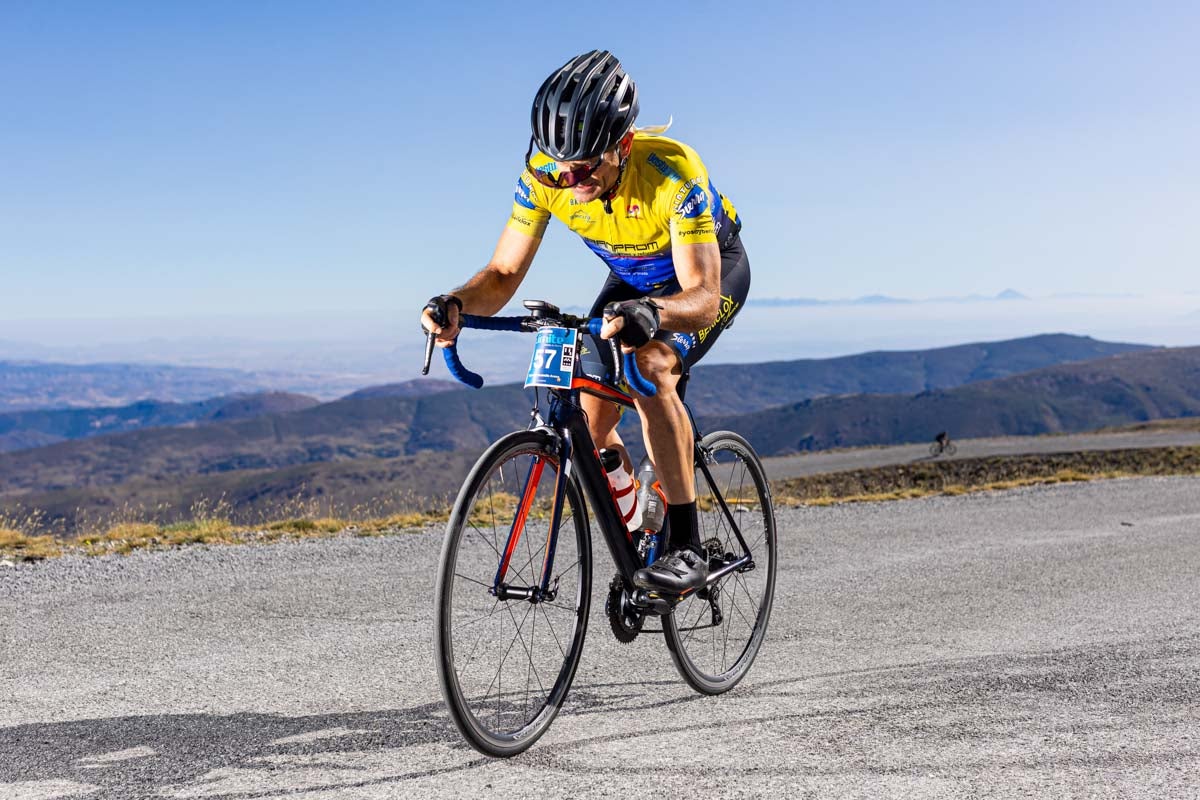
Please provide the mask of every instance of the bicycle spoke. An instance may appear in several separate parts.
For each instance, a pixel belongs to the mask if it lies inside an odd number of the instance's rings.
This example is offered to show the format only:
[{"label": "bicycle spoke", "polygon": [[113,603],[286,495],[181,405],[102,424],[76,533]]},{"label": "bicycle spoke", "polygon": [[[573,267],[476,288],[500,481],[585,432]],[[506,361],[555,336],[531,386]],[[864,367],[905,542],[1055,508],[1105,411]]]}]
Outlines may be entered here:
[{"label": "bicycle spoke", "polygon": [[744,580],[736,583],[742,590],[750,604],[755,617],[757,618],[759,612],[758,605],[746,586]]},{"label": "bicycle spoke", "polygon": [[700,607],[700,611],[692,621],[690,625],[686,629],[688,635],[685,639],[685,643],[698,629],[697,624],[707,608],[707,604],[698,602],[696,604]]},{"label": "bicycle spoke", "polygon": [[[519,624],[518,631],[510,642],[502,655],[499,666],[495,675],[485,691],[484,700],[489,696],[493,685],[497,686],[497,700],[502,694],[502,683],[500,679],[503,669],[504,662],[506,661],[509,653],[519,637]],[[511,610],[506,603],[506,608],[513,619],[515,624],[515,615],[512,614]],[[526,609],[526,618],[530,612],[529,609]],[[497,720],[499,717],[499,711],[497,711]]]},{"label": "bicycle spoke", "polygon": [[567,606],[555,602],[544,601],[538,604],[539,605],[545,607],[547,606],[567,613],[573,615],[577,613],[577,608],[573,606]]},{"label": "bicycle spoke", "polygon": [[[553,625],[550,621],[549,617],[546,613],[544,607],[540,608],[540,609],[545,620],[550,629],[551,634],[555,641],[561,654],[565,657],[566,652],[562,644],[554,630]],[[543,606],[546,604],[541,604],[539,605]]]},{"label": "bicycle spoke", "polygon": [[[463,670],[456,670],[460,680],[466,668],[472,661],[475,651],[486,632],[485,628],[476,639],[466,660]],[[496,600],[488,614],[487,614],[475,621],[490,619],[499,605],[500,601]]]},{"label": "bicycle spoke", "polygon": [[[531,650],[527,664],[524,706],[523,705],[524,717],[528,720],[529,711],[530,673],[533,669],[532,649],[536,647],[536,622],[538,617],[537,613],[533,613],[532,628],[530,636],[530,646]],[[540,685],[540,676],[539,678],[539,687]]]},{"label": "bicycle spoke", "polygon": [[[531,648],[526,645],[524,638],[521,634],[521,627],[529,616],[533,609],[532,603],[522,619],[521,623],[517,624],[515,615],[511,611],[511,607],[509,610],[510,616],[517,628],[516,637],[520,642],[527,656],[529,666],[533,668],[533,657]],[[537,673],[535,666],[533,670],[536,677],[538,678],[539,686],[541,686],[540,676]],[[536,621],[536,615],[534,617]]]},{"label": "bicycle spoke", "polygon": [[457,572],[454,575],[471,583],[476,584],[486,589],[490,590],[492,587],[491,585],[467,576]]}]

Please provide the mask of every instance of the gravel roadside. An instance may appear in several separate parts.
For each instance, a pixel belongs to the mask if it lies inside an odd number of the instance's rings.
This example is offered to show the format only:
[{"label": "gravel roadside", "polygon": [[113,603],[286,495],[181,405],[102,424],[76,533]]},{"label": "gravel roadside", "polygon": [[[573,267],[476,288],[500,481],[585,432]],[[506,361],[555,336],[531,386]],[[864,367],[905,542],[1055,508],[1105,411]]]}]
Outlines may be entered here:
[{"label": "gravel roadside", "polygon": [[606,630],[601,593],[613,568],[599,546],[590,632],[582,666],[563,713],[533,750],[510,761],[487,760],[464,746],[441,708],[431,653],[432,590],[441,531],[374,539],[340,538],[261,546],[198,548],[90,559],[68,558],[0,570],[0,797],[374,798],[522,794],[629,797],[664,791],[712,796],[883,797],[1194,797],[1200,746],[1200,478],[1152,478],[779,512],[782,558],[769,638],[748,679],[728,696],[701,699],[680,682],[657,636],[619,645]]}]

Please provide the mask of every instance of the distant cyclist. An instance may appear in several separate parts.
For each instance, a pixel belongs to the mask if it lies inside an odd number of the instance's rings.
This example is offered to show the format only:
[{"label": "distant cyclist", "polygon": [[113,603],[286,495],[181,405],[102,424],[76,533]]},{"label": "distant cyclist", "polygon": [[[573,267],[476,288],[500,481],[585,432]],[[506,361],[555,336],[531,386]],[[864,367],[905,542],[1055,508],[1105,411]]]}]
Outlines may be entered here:
[{"label": "distant cyclist", "polygon": [[947,432],[943,431],[937,434],[934,441],[930,446],[930,452],[931,456],[938,456],[944,453],[951,456],[955,455],[957,451],[957,446],[951,441]]},{"label": "distant cyclist", "polygon": [[[634,125],[639,109],[637,87],[611,52],[592,51],[572,59],[549,76],[535,95],[531,115],[532,135],[509,221],[487,266],[454,292],[431,299],[422,315],[422,326],[438,334],[439,344],[446,347],[459,335],[458,314],[494,315],[511,300],[529,269],[551,216],[557,217],[603,260],[610,272],[591,308],[591,316],[605,316],[602,339],[617,338],[626,352],[636,348],[638,368],[658,389],[654,397],[635,396],[645,440],[668,504],[669,552],[634,577],[640,587],[674,594],[704,586],[708,564],[699,538],[694,480],[692,431],[681,397],[688,371],[707,351],[745,303],[750,283],[749,263],[739,237],[741,222],[731,202],[717,191],[701,159],[689,146],[661,135],[665,128],[639,129]],[[619,407],[585,393],[581,399],[596,446],[620,451],[627,471],[633,468],[617,431]],[[609,345],[592,342],[580,356],[583,370],[597,379],[613,370]]]}]

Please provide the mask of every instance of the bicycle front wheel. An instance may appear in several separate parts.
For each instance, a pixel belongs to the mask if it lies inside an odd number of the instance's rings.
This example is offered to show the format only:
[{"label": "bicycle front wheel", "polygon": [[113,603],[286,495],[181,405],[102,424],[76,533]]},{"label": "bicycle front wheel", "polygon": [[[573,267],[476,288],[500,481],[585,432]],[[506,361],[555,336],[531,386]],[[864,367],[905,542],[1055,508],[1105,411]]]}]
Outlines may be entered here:
[{"label": "bicycle front wheel", "polygon": [[558,531],[552,530],[554,487],[561,466],[550,437],[535,430],[509,434],[491,446],[474,466],[457,499],[446,531],[437,583],[435,640],[439,682],[452,719],[472,747],[492,756],[512,756],[530,747],[549,727],[566,697],[581,656],[590,602],[591,556],[588,523],[583,498],[574,477],[568,483]]},{"label": "bicycle front wheel", "polygon": [[951,456],[956,455],[958,449],[956,445],[952,441],[945,446],[945,451],[946,455]]},{"label": "bicycle front wheel", "polygon": [[[710,556],[710,568],[742,556],[744,550],[733,528],[735,523],[750,552],[753,564],[731,572],[707,589],[687,595],[662,623],[666,642],[677,669],[688,684],[703,694],[720,694],[733,688],[747,673],[763,643],[773,599],[777,557],[776,526],[770,490],[762,464],[747,441],[733,432],[717,431],[701,439],[700,448],[708,454],[708,467],[714,481],[710,484],[698,465],[695,473],[700,536]],[[724,498],[725,509],[717,498]]]}]

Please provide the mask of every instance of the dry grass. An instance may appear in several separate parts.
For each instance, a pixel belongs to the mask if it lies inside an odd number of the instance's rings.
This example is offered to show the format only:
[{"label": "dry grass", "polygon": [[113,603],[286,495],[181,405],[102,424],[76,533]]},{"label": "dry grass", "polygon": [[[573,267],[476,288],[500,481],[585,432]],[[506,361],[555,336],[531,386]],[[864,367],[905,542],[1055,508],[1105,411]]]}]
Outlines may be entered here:
[{"label": "dry grass", "polygon": [[0,528],[0,557],[7,557],[22,561],[31,561],[54,557],[62,554],[62,545],[52,536],[32,536],[7,528]]},{"label": "dry grass", "polygon": [[[966,459],[887,467],[772,482],[772,491],[777,505],[788,506],[891,501],[938,495],[950,496],[1031,486],[1149,475],[1200,475],[1200,447],[1186,447]],[[212,504],[196,504],[188,521],[164,524],[127,519],[113,523],[96,532],[63,539],[24,531],[38,531],[43,521],[35,515],[20,519],[0,518],[0,560],[33,561],[69,554],[91,556],[199,545],[260,543],[281,540],[347,535],[368,537],[397,534],[448,520],[449,509],[436,508],[382,516],[341,518],[301,513],[251,526],[232,524],[228,505],[219,500]],[[517,506],[516,496],[499,496],[499,513],[511,513]],[[549,503],[539,498],[530,512],[535,517],[549,514]]]},{"label": "dry grass", "polygon": [[96,556],[113,554],[122,555],[139,550],[159,550],[191,545],[230,545],[271,542],[286,539],[320,538],[345,534],[360,536],[380,536],[418,529],[429,523],[446,520],[447,513],[414,512],[358,522],[329,518],[280,520],[261,526],[236,526],[225,519],[208,518],[164,525],[138,522],[119,523],[105,530],[62,539],[51,536],[27,534],[7,528],[0,529],[0,558],[16,561],[33,561],[69,554]]},{"label": "dry grass", "polygon": [[1136,474],[1111,471],[1089,474],[1074,470],[1061,470],[1053,475],[992,481],[975,485],[950,484],[940,488],[908,488],[885,492],[834,496],[827,495],[802,499],[784,494],[775,498],[779,504],[789,506],[805,505],[810,506],[825,506],[848,503],[893,501],[933,496],[958,496],[980,492],[1005,490],[1037,485],[1048,485],[1071,482],[1081,482],[1124,477],[1132,477]]}]

